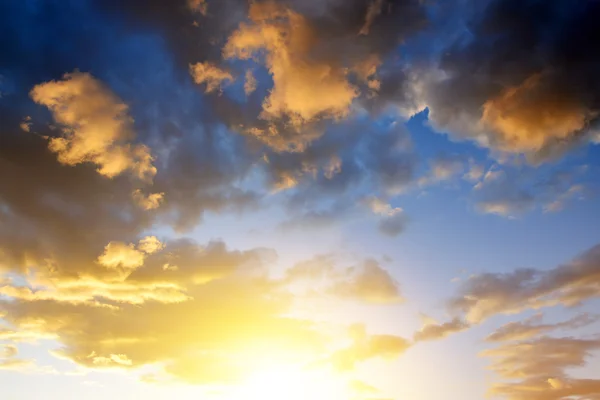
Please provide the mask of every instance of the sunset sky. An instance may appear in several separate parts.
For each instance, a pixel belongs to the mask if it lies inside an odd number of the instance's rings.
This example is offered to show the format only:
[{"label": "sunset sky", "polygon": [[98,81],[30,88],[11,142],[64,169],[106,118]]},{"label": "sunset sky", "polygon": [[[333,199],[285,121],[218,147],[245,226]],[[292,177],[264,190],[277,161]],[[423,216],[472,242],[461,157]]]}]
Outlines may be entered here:
[{"label": "sunset sky", "polygon": [[0,0],[0,400],[130,399],[297,400],[600,400],[600,0]]}]

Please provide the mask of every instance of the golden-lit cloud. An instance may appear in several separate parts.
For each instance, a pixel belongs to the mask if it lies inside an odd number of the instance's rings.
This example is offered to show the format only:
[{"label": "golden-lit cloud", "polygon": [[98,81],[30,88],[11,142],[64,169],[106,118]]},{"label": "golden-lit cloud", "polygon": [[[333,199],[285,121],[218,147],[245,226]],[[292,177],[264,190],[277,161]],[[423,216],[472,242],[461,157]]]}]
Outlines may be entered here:
[{"label": "golden-lit cloud", "polygon": [[244,91],[247,97],[248,96],[254,92],[256,90],[257,86],[257,81],[252,71],[253,70],[247,70],[245,75],[244,90]]},{"label": "golden-lit cloud", "polygon": [[[318,40],[313,29],[304,17],[283,5],[273,2],[251,3],[249,14],[249,22],[240,24],[237,30],[231,34],[222,52],[225,58],[249,59],[259,57],[259,53],[265,51],[265,64],[273,78],[273,87],[263,104],[263,110],[260,117],[265,120],[277,120],[285,118],[297,129],[310,122],[323,118],[340,119],[349,113],[350,105],[360,92],[348,80],[347,74],[342,65],[315,58],[310,54]],[[267,141],[266,132],[257,128],[253,132]],[[273,124],[267,130],[277,129]]]},{"label": "golden-lit cloud", "polygon": [[407,219],[402,208],[398,207],[393,207],[388,203],[376,197],[370,197],[364,200],[365,205],[375,214],[381,217],[378,228],[382,234],[392,237],[395,237],[404,231],[407,223]]},{"label": "golden-lit cloud", "polygon": [[146,195],[139,189],[137,189],[133,192],[132,196],[134,200],[142,209],[147,210],[153,210],[158,208],[163,203],[165,194],[164,192],[158,193],[153,193]]},{"label": "golden-lit cloud", "polygon": [[149,300],[140,304],[123,303],[116,307],[93,307],[82,303],[62,302],[55,299],[16,298],[4,308],[8,310],[7,320],[17,327],[26,326],[39,332],[54,332],[63,346],[61,355],[89,368],[133,368],[148,364],[161,363],[166,371],[185,381],[197,383],[215,383],[237,379],[236,371],[248,373],[263,356],[291,358],[308,361],[323,344],[319,334],[311,328],[311,323],[285,317],[288,301],[285,295],[272,290],[269,282],[259,277],[251,278],[240,274],[189,288],[187,300],[179,303],[166,303]]},{"label": "golden-lit cloud", "polygon": [[600,246],[595,246],[580,256],[568,263],[546,271],[542,271],[531,269],[521,269],[510,273],[498,274],[489,273],[473,276],[463,284],[459,295],[450,301],[450,306],[455,309],[463,311],[468,322],[477,323],[497,314],[516,314],[529,309],[537,309],[561,304],[567,306],[577,305],[586,300],[598,297],[600,283],[597,266],[600,259]]},{"label": "golden-lit cloud", "polygon": [[234,81],[233,76],[228,72],[209,62],[198,62],[198,63],[190,65],[190,73],[196,84],[205,84],[206,86],[205,92],[210,93],[221,89],[224,82],[230,82]]},{"label": "golden-lit cloud", "polygon": [[49,108],[56,122],[60,125],[62,133],[60,137],[49,138],[49,149],[57,154],[59,162],[66,165],[75,165],[88,162],[98,165],[98,173],[110,178],[117,176],[128,170],[136,177],[147,182],[152,181],[157,171],[153,164],[153,158],[148,147],[144,145],[130,143],[136,137],[133,128],[133,120],[127,115],[128,107],[102,83],[87,73],[74,72],[63,76],[62,80],[43,83],[34,87],[30,94],[34,101]]},{"label": "golden-lit cloud", "polygon": [[511,400],[558,400],[575,397],[592,398],[600,393],[600,380],[573,378],[567,375],[567,369],[586,365],[586,359],[592,352],[600,347],[600,342],[596,340],[564,338],[541,337],[533,340],[506,343],[497,348],[484,351],[481,355],[492,359],[491,369],[504,379],[511,382],[494,384],[489,391],[491,395],[501,396]]},{"label": "golden-lit cloud", "polygon": [[104,252],[98,259],[98,263],[108,268],[116,268],[121,267],[126,270],[133,270],[142,266],[144,262],[145,254],[141,251],[136,249],[133,244],[127,244],[120,242],[111,242],[106,245]]},{"label": "golden-lit cloud", "polygon": [[353,343],[349,346],[335,352],[331,357],[331,361],[335,368],[342,371],[352,370],[359,364],[368,360],[380,358],[390,360],[396,358],[410,347],[410,342],[403,338],[395,335],[377,334],[371,335],[366,332],[366,328],[362,325],[357,325],[352,328]]},{"label": "golden-lit cloud", "polygon": [[160,242],[156,236],[148,236],[141,239],[138,244],[137,248],[143,252],[147,254],[152,254],[164,248],[164,244]]},{"label": "golden-lit cloud", "polygon": [[519,86],[506,89],[498,96],[487,101],[483,107],[482,123],[491,129],[498,135],[496,139],[501,150],[523,153],[539,151],[551,143],[565,141],[573,138],[586,126],[591,117],[590,113],[583,104],[559,92],[552,92],[543,84],[544,74],[537,74],[528,78]]},{"label": "golden-lit cloud", "polygon": [[268,359],[270,363],[295,363],[299,365],[313,365],[324,358],[340,369],[348,369],[369,359],[396,357],[408,347],[408,340],[392,335],[367,335],[363,326],[354,330],[352,345],[339,349],[339,337],[332,337],[315,322],[305,318],[291,316],[296,299],[292,286],[302,282],[322,281],[321,290],[308,295],[327,296],[373,303],[401,301],[398,285],[375,261],[369,260],[353,268],[341,269],[327,256],[296,265],[286,273],[283,280],[269,277],[266,264],[273,254],[260,249],[243,252],[230,251],[219,241],[200,246],[190,240],[174,240],[164,244],[156,236],[144,236],[135,243],[116,241],[108,243],[97,259],[89,261],[96,266],[76,276],[45,276],[43,280],[22,276],[29,283],[25,287],[9,282],[1,288],[0,294],[11,301],[1,303],[5,320],[15,328],[5,335],[37,338],[54,337],[62,346],[55,354],[90,369],[130,369],[152,364],[163,368],[163,372],[185,382],[197,384],[234,383],[247,378]]},{"label": "golden-lit cloud", "polygon": [[0,344],[0,370],[21,370],[28,367],[32,365],[31,360],[26,360],[18,358],[18,350],[16,346],[11,344]]},{"label": "golden-lit cloud", "polygon": [[374,303],[394,303],[403,301],[398,284],[390,274],[389,272],[382,268],[377,261],[371,259],[364,262],[361,266],[348,269],[346,273],[349,277],[341,280],[333,285],[329,290],[330,293],[342,298],[357,299]]},{"label": "golden-lit cloud", "polygon": [[434,321],[427,321],[420,330],[414,334],[414,341],[429,341],[442,339],[454,333],[457,333],[469,329],[470,325],[459,318],[456,318],[446,323],[439,324]]},{"label": "golden-lit cloud", "polygon": [[574,329],[589,325],[598,321],[598,316],[591,316],[587,314],[581,314],[563,322],[552,324],[542,324],[543,314],[538,314],[524,321],[511,322],[504,325],[488,336],[486,340],[492,342],[499,342],[527,340],[555,330],[566,329]]}]

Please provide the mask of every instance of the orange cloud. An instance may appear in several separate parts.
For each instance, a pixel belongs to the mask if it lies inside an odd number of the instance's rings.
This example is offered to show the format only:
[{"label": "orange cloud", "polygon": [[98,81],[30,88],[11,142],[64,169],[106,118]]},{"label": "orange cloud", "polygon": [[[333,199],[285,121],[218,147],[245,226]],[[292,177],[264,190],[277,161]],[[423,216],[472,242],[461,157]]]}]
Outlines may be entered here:
[{"label": "orange cloud", "polygon": [[223,82],[227,81],[232,82],[234,79],[230,73],[209,62],[198,62],[198,63],[190,65],[190,72],[196,84],[206,84],[205,93],[211,93],[221,88]]},{"label": "orange cloud", "polygon": [[555,142],[567,141],[575,137],[581,130],[585,128],[591,116],[589,111],[584,105],[564,94],[549,89],[544,83],[544,74],[535,74],[524,81],[521,85],[505,89],[500,95],[487,101],[483,106],[482,124],[497,134],[496,139],[501,150],[521,153],[536,152]]},{"label": "orange cloud", "polygon": [[264,3],[252,3],[249,13],[250,23],[241,23],[236,31],[231,34],[223,50],[224,57],[246,59],[257,57],[261,51],[265,51],[265,63],[271,74],[274,82],[273,88],[264,102],[261,117],[266,120],[289,118],[291,124],[297,128],[311,121],[322,118],[340,118],[347,115],[352,102],[359,94],[357,89],[348,82],[346,70],[339,65],[314,58],[311,53],[317,39],[312,28],[303,16],[283,6],[270,2]]},{"label": "orange cloud", "polygon": [[140,144],[134,145],[130,143],[134,138],[133,121],[127,114],[128,107],[114,94],[100,82],[87,73],[74,72],[63,76],[63,80],[43,83],[36,86],[31,90],[30,95],[35,102],[49,108],[56,122],[61,125],[62,137],[49,138],[49,149],[57,154],[59,162],[66,165],[75,165],[88,162],[96,164],[100,174],[110,178],[117,176],[128,170],[143,181],[152,181],[157,171],[153,164],[153,158],[148,147]]}]

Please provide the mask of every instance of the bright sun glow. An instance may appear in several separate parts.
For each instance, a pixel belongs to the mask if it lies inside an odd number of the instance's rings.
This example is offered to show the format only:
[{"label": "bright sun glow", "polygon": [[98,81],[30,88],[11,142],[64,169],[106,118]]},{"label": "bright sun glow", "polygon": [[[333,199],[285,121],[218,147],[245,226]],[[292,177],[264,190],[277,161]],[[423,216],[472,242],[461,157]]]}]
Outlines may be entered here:
[{"label": "bright sun glow", "polygon": [[343,379],[329,372],[323,371],[309,371],[293,366],[281,365],[261,370],[254,374],[236,388],[231,395],[227,396],[227,400],[304,400],[308,399],[315,400],[328,400],[347,399],[351,398],[350,393]]}]

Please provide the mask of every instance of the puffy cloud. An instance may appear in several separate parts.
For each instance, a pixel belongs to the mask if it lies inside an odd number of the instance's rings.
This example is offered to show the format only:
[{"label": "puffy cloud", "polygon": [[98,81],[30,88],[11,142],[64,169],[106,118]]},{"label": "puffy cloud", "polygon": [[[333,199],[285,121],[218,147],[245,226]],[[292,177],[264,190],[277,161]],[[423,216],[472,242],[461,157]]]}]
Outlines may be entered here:
[{"label": "puffy cloud", "polygon": [[[315,33],[302,15],[275,3],[252,3],[249,14],[250,24],[241,24],[239,28],[231,34],[223,50],[225,58],[235,58],[248,59],[264,49],[266,53],[265,63],[274,80],[273,88],[263,104],[262,119],[269,120],[285,118],[290,121],[292,126],[299,129],[305,124],[320,118],[340,118],[349,114],[350,104],[358,94],[357,89],[349,83],[344,69],[329,63],[310,59],[310,53],[313,47]],[[270,133],[260,133],[260,138],[267,140],[269,134],[278,134],[272,124],[268,129]],[[255,134],[262,132],[255,128]]]},{"label": "puffy cloud", "polygon": [[132,196],[134,200],[142,209],[149,210],[153,210],[158,208],[164,200],[164,192],[158,193],[152,193],[146,196],[140,189],[136,189],[133,193]]},{"label": "puffy cloud", "polygon": [[532,152],[538,152],[554,141],[564,141],[576,136],[587,124],[591,117],[590,112],[581,104],[544,86],[544,75],[538,73],[528,78],[519,86],[506,89],[495,98],[488,100],[483,106],[482,123],[497,134],[498,146],[500,150],[525,153]]},{"label": "puffy cloud", "polygon": [[209,62],[198,62],[198,63],[190,65],[190,72],[196,84],[205,84],[206,86],[205,93],[211,93],[221,88],[223,82],[227,81],[231,82],[235,80],[230,73]]},{"label": "puffy cloud", "polygon": [[[261,140],[277,151],[304,151],[309,144],[323,135],[326,121],[337,121],[350,114],[352,102],[366,92],[368,98],[374,97],[382,85],[375,74],[382,58],[394,48],[394,42],[418,30],[426,19],[422,7],[417,1],[383,1],[372,4],[368,1],[359,0],[342,5],[335,1],[323,2],[317,5],[312,2],[284,1],[280,2],[271,1],[251,3],[248,15],[248,20],[239,24],[238,29],[231,33],[223,49],[223,56],[227,58],[250,59],[263,63],[271,75],[273,86],[263,103],[259,118],[264,121],[249,121],[245,123],[243,131]],[[359,31],[365,33],[365,28],[370,34],[357,37]]]},{"label": "puffy cloud", "polygon": [[354,298],[376,303],[391,303],[403,301],[398,284],[390,274],[389,272],[380,267],[377,261],[371,259],[366,261],[359,267],[355,267],[348,270],[349,279],[343,280],[333,285],[329,290],[330,293],[343,298]]},{"label": "puffy cloud", "polygon": [[127,244],[120,242],[110,242],[105,248],[104,253],[98,257],[98,263],[108,268],[114,268],[121,267],[127,270],[133,270],[143,265],[145,256],[143,252],[136,249],[133,244]]},{"label": "puffy cloud", "polygon": [[160,242],[156,236],[148,236],[141,239],[138,244],[137,248],[143,252],[147,254],[152,254],[164,248],[164,244]]},{"label": "puffy cloud", "polygon": [[521,269],[508,273],[486,273],[472,277],[462,285],[459,295],[450,301],[450,306],[465,313],[467,321],[474,323],[480,322],[496,314],[514,314],[529,309],[534,309],[561,304],[568,306],[574,306],[588,299],[597,297],[599,292],[600,278],[598,267],[600,260],[600,246],[595,246],[569,263],[544,271],[532,269]]},{"label": "puffy cloud", "polygon": [[432,321],[425,324],[419,331],[414,334],[414,341],[428,341],[441,339],[454,333],[464,331],[470,328],[470,324],[464,321],[460,318],[455,318],[452,320],[445,323],[439,324]]},{"label": "puffy cloud", "polygon": [[153,164],[153,158],[148,147],[140,144],[134,145],[129,143],[135,136],[132,126],[133,121],[127,114],[128,107],[104,85],[87,73],[74,72],[63,76],[63,80],[43,83],[36,86],[31,90],[31,96],[34,101],[49,108],[56,122],[62,126],[62,136],[49,138],[49,149],[57,155],[60,162],[66,165],[75,165],[87,162],[97,164],[99,174],[112,178],[128,170],[141,180],[152,181],[157,171]]},{"label": "puffy cloud", "polygon": [[[506,0],[491,0],[473,8],[472,2],[453,2],[456,12],[460,14],[455,25],[441,24],[439,29],[433,29],[429,32],[437,37],[445,26],[454,26],[454,32],[446,35],[439,59],[434,67],[425,67],[426,72],[421,71],[420,85],[416,88],[419,96],[429,109],[429,116],[433,126],[441,132],[451,132],[455,137],[474,140],[479,144],[501,152],[525,154],[534,163],[553,158],[576,145],[589,142],[597,124],[599,99],[593,72],[597,67],[599,61],[595,53],[590,51],[598,39],[593,23],[600,10],[597,3],[589,3],[573,8],[568,1],[549,2]],[[457,28],[461,25],[469,25],[469,30]]]},{"label": "puffy cloud", "polygon": [[[239,366],[240,374],[250,374],[261,355],[293,357],[305,362],[318,355],[325,339],[307,322],[286,316],[291,303],[289,296],[278,283],[266,277],[259,250],[244,252],[228,251],[222,244],[214,243],[201,248],[185,241],[177,242],[153,253],[122,282],[81,278],[56,280],[52,289],[43,287],[35,291],[17,287],[2,294],[11,300],[3,299],[0,305],[5,313],[3,318],[13,326],[16,332],[22,330],[40,335],[51,333],[63,345],[60,355],[89,368],[133,368],[148,364],[162,363],[168,373],[193,383],[214,383],[237,378],[235,371]],[[222,365],[221,372],[196,376],[195,372],[211,370],[211,366]],[[177,261],[178,269],[165,271],[162,266],[166,260]],[[152,241],[147,238],[140,246]]]},{"label": "puffy cloud", "polygon": [[358,92],[349,83],[342,69],[311,61],[308,57],[311,46],[313,32],[303,16],[274,3],[253,3],[250,9],[250,25],[241,25],[239,29],[231,35],[224,49],[224,57],[249,58],[255,53],[263,49],[267,51],[266,64],[274,79],[274,87],[264,104],[263,119],[275,118],[289,116],[293,124],[301,124],[322,115],[341,117],[348,113],[350,104]]},{"label": "puffy cloud", "polygon": [[573,329],[578,328],[592,324],[598,320],[598,316],[591,316],[587,314],[582,314],[574,317],[566,321],[554,324],[540,324],[543,317],[542,313],[535,316],[524,321],[512,322],[504,325],[487,337],[486,340],[492,342],[517,341],[530,339],[545,333],[560,329]]},{"label": "puffy cloud", "polygon": [[391,237],[395,237],[404,231],[407,223],[407,219],[402,209],[397,207],[393,208],[387,203],[376,197],[372,197],[365,200],[366,205],[370,208],[372,212],[382,217],[379,223],[379,230],[384,234]]}]

